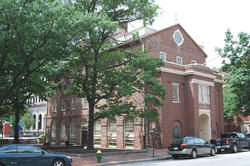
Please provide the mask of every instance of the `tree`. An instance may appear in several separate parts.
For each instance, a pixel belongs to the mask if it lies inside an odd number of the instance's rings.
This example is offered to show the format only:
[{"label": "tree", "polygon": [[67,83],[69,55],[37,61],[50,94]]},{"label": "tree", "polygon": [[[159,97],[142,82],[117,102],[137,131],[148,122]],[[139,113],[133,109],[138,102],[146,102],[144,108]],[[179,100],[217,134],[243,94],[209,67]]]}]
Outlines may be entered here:
[{"label": "tree", "polygon": [[34,122],[34,119],[31,113],[30,112],[27,112],[21,117],[21,121],[24,123],[25,129],[29,129],[33,126]]},{"label": "tree", "polygon": [[15,115],[15,137],[14,142],[19,143],[18,126],[20,115],[27,105],[26,101],[32,94],[36,95],[40,95],[41,98],[46,98],[46,95],[49,89],[48,81],[44,79],[48,73],[47,66],[52,64],[56,61],[62,60],[69,54],[68,46],[72,37],[71,36],[71,30],[75,21],[74,12],[70,4],[57,0],[53,1],[43,0],[30,1],[24,0],[8,0],[0,2],[0,93],[0,111],[1,116],[11,115]]},{"label": "tree", "polygon": [[[163,65],[159,58],[151,58],[146,56],[143,50],[134,51],[134,52],[127,51],[119,46],[118,42],[114,39],[114,35],[128,23],[137,20],[144,20],[144,24],[152,23],[153,19],[156,14],[157,6],[153,4],[153,1],[149,0],[89,0],[87,1],[76,1],[75,6],[79,12],[79,22],[74,29],[75,35],[72,40],[72,44],[70,49],[72,53],[67,63],[63,62],[68,68],[66,71],[70,71],[68,77],[72,81],[66,90],[66,93],[74,94],[82,98],[86,98],[89,104],[88,149],[93,149],[93,133],[94,121],[99,118],[113,118],[116,116],[124,116],[131,119],[138,117],[148,117],[155,120],[159,115],[157,107],[162,105],[160,99],[165,97],[165,89],[156,78],[158,74],[157,68]],[[139,95],[141,100],[148,106],[137,109],[137,104],[133,99],[134,95]],[[100,111],[94,112],[95,108]],[[65,72],[63,76],[67,77]]]},{"label": "tree", "polygon": [[44,69],[44,66],[52,61],[62,59],[66,56],[68,51],[67,46],[71,38],[69,35],[74,21],[73,17],[74,13],[69,5],[65,4],[58,0],[55,1],[41,0],[32,1],[22,0],[15,1],[11,0],[7,0],[0,3],[0,92],[0,107],[3,107],[3,103],[8,103],[9,98],[16,93],[17,90],[28,84],[25,82],[30,80],[33,73],[40,72]]},{"label": "tree", "polygon": [[226,72],[226,91],[231,95],[226,97],[225,104],[225,108],[226,114],[233,114],[246,116],[250,115],[250,42],[250,35],[246,33],[239,33],[238,37],[234,39],[234,37],[229,30],[226,33],[225,45],[223,49],[219,49],[218,52],[224,60],[223,63],[223,71]]}]

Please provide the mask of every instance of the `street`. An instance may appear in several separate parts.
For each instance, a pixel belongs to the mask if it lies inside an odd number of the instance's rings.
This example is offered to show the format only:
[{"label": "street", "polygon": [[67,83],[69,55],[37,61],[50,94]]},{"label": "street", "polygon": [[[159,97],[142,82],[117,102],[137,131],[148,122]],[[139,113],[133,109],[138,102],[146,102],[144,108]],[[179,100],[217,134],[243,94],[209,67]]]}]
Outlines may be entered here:
[{"label": "street", "polygon": [[166,166],[164,165],[171,166],[218,166],[222,165],[227,166],[250,166],[250,153],[249,151],[245,151],[245,152],[234,153],[216,154],[216,156],[212,157],[200,157],[196,159],[183,158],[179,159],[161,160],[149,162],[130,163],[128,164],[119,164],[116,166]]}]

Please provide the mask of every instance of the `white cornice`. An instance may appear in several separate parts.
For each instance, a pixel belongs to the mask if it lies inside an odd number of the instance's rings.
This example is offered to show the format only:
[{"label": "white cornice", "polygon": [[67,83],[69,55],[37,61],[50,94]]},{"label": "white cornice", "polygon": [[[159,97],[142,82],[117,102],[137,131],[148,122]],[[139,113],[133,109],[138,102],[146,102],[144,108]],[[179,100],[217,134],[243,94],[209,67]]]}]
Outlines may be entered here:
[{"label": "white cornice", "polygon": [[161,72],[172,73],[170,74],[184,75],[182,76],[187,75],[195,75],[207,78],[213,79],[215,83],[216,82],[219,83],[223,83],[223,80],[216,79],[216,76],[214,75],[209,74],[195,71],[185,71],[187,72],[183,71],[177,70],[166,68],[160,67],[162,68],[157,69],[161,71]]}]

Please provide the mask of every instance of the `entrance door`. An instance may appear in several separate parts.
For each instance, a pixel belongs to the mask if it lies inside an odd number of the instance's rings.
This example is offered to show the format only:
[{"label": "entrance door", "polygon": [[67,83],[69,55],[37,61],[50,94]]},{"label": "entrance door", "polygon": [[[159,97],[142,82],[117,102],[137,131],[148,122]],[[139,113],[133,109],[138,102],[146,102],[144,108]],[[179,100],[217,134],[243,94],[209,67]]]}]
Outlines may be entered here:
[{"label": "entrance door", "polygon": [[205,140],[208,141],[211,139],[211,128],[210,117],[206,114],[201,114],[200,117],[200,137]]},{"label": "entrance door", "polygon": [[87,138],[88,134],[87,131],[82,131],[82,144],[83,146],[87,146],[88,140],[87,142]]}]

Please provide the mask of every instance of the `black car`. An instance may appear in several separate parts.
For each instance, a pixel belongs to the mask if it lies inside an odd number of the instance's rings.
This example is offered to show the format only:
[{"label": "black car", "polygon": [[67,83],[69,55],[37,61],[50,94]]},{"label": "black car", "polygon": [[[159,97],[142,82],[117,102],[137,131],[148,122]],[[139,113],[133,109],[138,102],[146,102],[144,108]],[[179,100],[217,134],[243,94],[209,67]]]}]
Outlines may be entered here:
[{"label": "black car", "polygon": [[15,144],[11,145],[7,145],[0,148],[0,166],[11,166],[9,165],[18,166],[72,166],[72,162],[71,158],[65,155],[61,154],[59,154],[49,153],[35,146],[23,144]]},{"label": "black car", "polygon": [[194,159],[195,158],[198,156],[206,155],[210,155],[213,156],[216,154],[216,150],[215,146],[200,138],[192,136],[188,136],[186,137],[178,138],[174,139],[168,147],[168,153],[175,159],[180,157],[181,156],[189,156]]},{"label": "black car", "polygon": [[250,139],[245,136],[244,134],[237,132],[230,132],[232,133],[227,133],[222,135],[221,137],[217,139],[212,141],[215,145],[217,149],[218,154],[219,153],[223,150],[225,150],[230,151],[234,153],[238,152],[238,149],[249,149],[250,151]]}]

